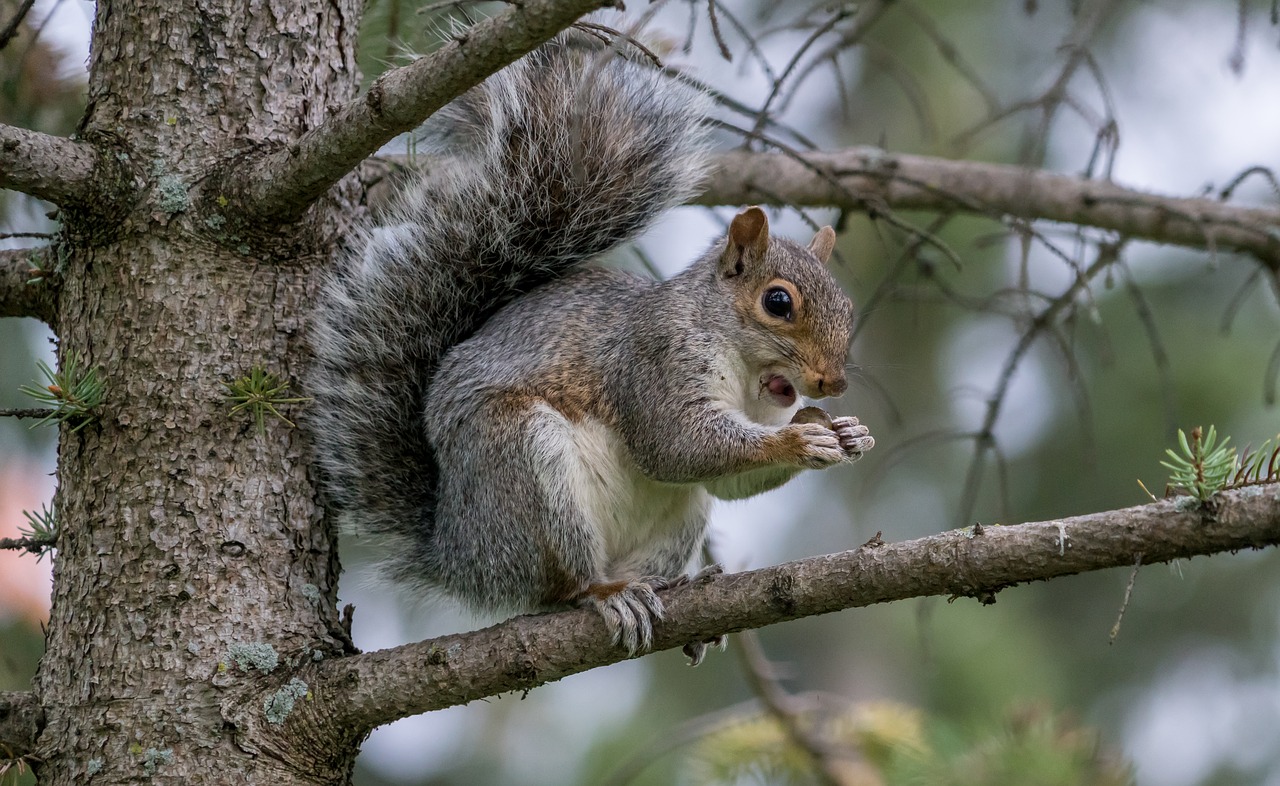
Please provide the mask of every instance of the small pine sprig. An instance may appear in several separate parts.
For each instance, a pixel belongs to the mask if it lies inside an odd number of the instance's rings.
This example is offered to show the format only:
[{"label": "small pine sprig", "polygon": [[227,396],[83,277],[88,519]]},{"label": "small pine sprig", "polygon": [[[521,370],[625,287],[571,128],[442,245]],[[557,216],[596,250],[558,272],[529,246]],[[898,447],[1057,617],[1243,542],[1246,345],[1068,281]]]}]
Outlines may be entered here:
[{"label": "small pine sprig", "polygon": [[31,770],[31,765],[27,760],[38,761],[37,757],[31,755],[14,757],[5,745],[0,745],[0,782],[0,786],[17,786]]},{"label": "small pine sprig", "polygon": [[28,271],[29,279],[25,282],[29,285],[38,284],[53,274],[53,270],[45,262],[41,256],[34,254],[28,259],[30,267]]},{"label": "small pine sprig", "polygon": [[[1267,440],[1256,451],[1247,447],[1239,456],[1235,474],[1230,483],[1230,487],[1238,487],[1247,485],[1280,482],[1280,443],[1272,450],[1272,440]],[[1280,441],[1280,434],[1275,440]]]},{"label": "small pine sprig", "polygon": [[34,249],[28,259],[29,266],[27,284],[34,285],[59,276],[64,268],[64,264],[68,255],[68,246],[61,243]]},{"label": "small pine sprig", "polygon": [[1206,434],[1199,426],[1193,429],[1189,439],[1182,430],[1177,431],[1182,454],[1177,453],[1170,449],[1165,451],[1171,460],[1160,464],[1170,471],[1169,483],[1172,488],[1182,490],[1201,502],[1205,502],[1227,487],[1237,470],[1237,454],[1235,449],[1227,446],[1231,437],[1226,437],[1218,445],[1215,427],[1211,425]]},{"label": "small pine sprig", "polygon": [[92,412],[102,403],[106,384],[95,369],[86,369],[78,353],[70,353],[64,358],[60,369],[55,372],[44,361],[37,361],[38,368],[49,383],[43,387],[28,385],[19,386],[22,392],[42,403],[49,405],[48,414],[30,428],[52,423],[75,421],[70,433],[76,433],[97,418]]},{"label": "small pine sprig", "polygon": [[28,549],[34,551],[38,554],[38,559],[42,559],[47,550],[55,545],[58,533],[59,525],[56,513],[56,507],[52,508],[46,505],[42,505],[40,511],[33,512],[24,510],[23,514],[28,523],[28,527],[19,527],[19,536],[29,542]]},{"label": "small pine sprig", "polygon": [[227,401],[235,402],[231,409],[232,415],[246,410],[251,413],[260,436],[265,436],[265,416],[268,412],[291,428],[296,426],[278,410],[277,406],[305,403],[311,400],[305,397],[288,397],[283,394],[289,389],[289,383],[282,381],[273,373],[260,366],[255,366],[248,375],[224,384],[228,392]]}]

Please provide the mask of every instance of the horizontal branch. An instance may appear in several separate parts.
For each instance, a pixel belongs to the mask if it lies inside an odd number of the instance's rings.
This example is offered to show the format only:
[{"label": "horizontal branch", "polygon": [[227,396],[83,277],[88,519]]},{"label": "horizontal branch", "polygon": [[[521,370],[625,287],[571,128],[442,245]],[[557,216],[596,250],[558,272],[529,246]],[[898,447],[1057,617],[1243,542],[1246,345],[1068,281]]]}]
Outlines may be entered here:
[{"label": "horizontal branch", "polygon": [[48,247],[33,248],[0,250],[0,317],[33,317],[50,325],[54,323],[57,292],[57,276],[43,274],[53,268],[52,255]]},{"label": "horizontal branch", "polygon": [[295,145],[273,154],[258,164],[238,170],[243,181],[212,192],[239,202],[244,214],[265,222],[289,222],[299,218],[310,204],[363,160],[399,134],[414,129],[438,109],[497,70],[524,55],[591,10],[615,5],[614,0],[524,0],[460,33],[431,54],[380,76],[363,96],[338,109],[329,120],[302,136]]},{"label": "horizontal branch", "polygon": [[91,201],[91,195],[101,190],[94,181],[97,158],[95,150],[88,144],[37,132],[0,124],[0,188],[18,191],[62,205],[83,204]]},{"label": "horizontal branch", "polygon": [[1017,166],[888,153],[876,148],[854,148],[797,155],[736,151],[721,155],[698,203],[708,205],[759,203],[799,206],[834,206],[854,210],[948,210],[1031,220],[1040,219],[1114,231],[1126,237],[1176,245],[1243,252],[1252,255],[1274,269],[1280,268],[1280,209],[1243,207],[1209,199],[1165,197],[1119,186],[1112,183]]},{"label": "horizontal branch", "polygon": [[[997,591],[1015,584],[1119,566],[1132,566],[1138,554],[1144,564],[1280,544],[1280,483],[1225,492],[1203,509],[1185,497],[1126,509],[1038,523],[968,528],[895,544],[884,544],[879,537],[857,549],[713,579],[663,594],[669,616],[655,631],[655,650],[667,649],[718,635],[848,608],[924,596],[971,596],[989,604]],[[624,652],[610,643],[603,623],[593,611],[577,610],[551,614],[519,617],[485,629],[324,662],[303,674],[314,698],[302,711],[313,734],[360,737],[371,728],[403,717],[468,702],[509,691],[522,690],[627,658]]]},{"label": "horizontal branch", "polygon": [[33,692],[0,692],[0,759],[14,759],[29,755],[35,750],[36,740],[43,725],[43,712]]}]

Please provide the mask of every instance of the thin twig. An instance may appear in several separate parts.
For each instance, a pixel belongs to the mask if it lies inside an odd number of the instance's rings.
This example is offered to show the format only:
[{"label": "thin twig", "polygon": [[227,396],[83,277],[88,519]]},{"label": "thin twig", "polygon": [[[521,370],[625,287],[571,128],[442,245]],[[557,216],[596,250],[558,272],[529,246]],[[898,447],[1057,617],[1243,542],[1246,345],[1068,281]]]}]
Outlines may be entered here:
[{"label": "thin twig", "polygon": [[44,418],[49,416],[54,410],[47,408],[12,408],[8,409],[0,409],[0,417],[12,417],[17,419],[28,418]]},{"label": "thin twig", "polygon": [[777,680],[772,663],[767,660],[755,631],[744,631],[735,638],[736,649],[739,654],[744,674],[751,689],[761,700],[765,708],[778,723],[792,743],[809,757],[820,782],[828,786],[848,786],[848,780],[836,764],[835,759],[840,756],[849,757],[853,752],[836,751],[816,734],[805,715]]},{"label": "thin twig", "polygon": [[1111,629],[1109,637],[1109,644],[1114,644],[1119,634],[1124,614],[1128,607],[1142,560],[1143,556],[1142,553],[1138,553],[1135,558],[1134,564],[1129,576],[1121,605],[1115,622]]},{"label": "thin twig", "polygon": [[0,31],[0,49],[4,48],[16,34],[25,17],[34,4],[34,0],[24,0],[24,1],[8,24]]},{"label": "thin twig", "polygon": [[18,538],[0,538],[0,550],[24,550],[30,553],[39,555],[54,545],[51,541],[37,538],[25,537]]}]

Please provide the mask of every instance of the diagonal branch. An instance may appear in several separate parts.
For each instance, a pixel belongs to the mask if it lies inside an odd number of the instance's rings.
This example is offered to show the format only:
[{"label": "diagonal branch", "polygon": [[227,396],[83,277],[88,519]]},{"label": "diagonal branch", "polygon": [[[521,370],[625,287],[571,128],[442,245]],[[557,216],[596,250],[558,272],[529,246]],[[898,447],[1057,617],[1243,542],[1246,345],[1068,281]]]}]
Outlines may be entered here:
[{"label": "diagonal branch", "polygon": [[286,223],[300,218],[309,205],[365,158],[399,134],[416,128],[431,114],[493,72],[524,55],[591,10],[615,5],[617,0],[524,0],[460,33],[436,51],[407,66],[386,72],[359,98],[338,109],[328,121],[303,135],[293,146],[270,155],[255,166],[236,168],[242,180],[211,190],[216,195],[240,202],[243,213],[259,221]]},{"label": "diagonal branch", "polygon": [[37,738],[43,726],[43,712],[33,692],[0,692],[0,759],[16,759],[29,755],[35,750]]},{"label": "diagonal branch", "polygon": [[1008,216],[1030,220],[1041,219],[1109,230],[1134,239],[1216,250],[1232,250],[1250,254],[1274,269],[1280,269],[1280,209],[1244,207],[1208,199],[1165,197],[1119,186],[1112,183],[1017,166],[888,153],[876,148],[852,148],[837,151],[796,154],[737,151],[721,155],[698,203],[706,205],[760,203],[800,206],[834,206],[856,210],[884,208],[959,211],[999,217]]},{"label": "diagonal branch", "polygon": [[57,297],[57,276],[45,274],[52,268],[52,253],[48,247],[0,250],[0,317],[33,317],[53,326]]},{"label": "diagonal branch", "polygon": [[98,154],[87,144],[11,126],[0,124],[0,189],[12,189],[62,205],[86,203],[102,189],[93,183]]},{"label": "diagonal branch", "polygon": [[[721,577],[663,594],[669,615],[656,632],[655,649],[666,649],[728,633],[839,610],[928,595],[971,596],[990,604],[999,590],[1020,583],[1132,564],[1139,554],[1144,564],[1280,544],[1280,483],[1227,491],[1203,508],[1187,497],[1072,518],[1010,526],[972,527],[896,544],[886,544],[877,537],[859,549]],[[582,610],[518,618],[484,629],[312,665],[298,672],[314,698],[289,721],[306,724],[317,739],[358,739],[374,727],[402,717],[464,703],[505,692],[526,689],[626,658],[625,653],[611,644],[602,622],[592,612]],[[243,702],[238,722],[248,725],[248,737],[281,736],[262,721],[260,700]]]}]

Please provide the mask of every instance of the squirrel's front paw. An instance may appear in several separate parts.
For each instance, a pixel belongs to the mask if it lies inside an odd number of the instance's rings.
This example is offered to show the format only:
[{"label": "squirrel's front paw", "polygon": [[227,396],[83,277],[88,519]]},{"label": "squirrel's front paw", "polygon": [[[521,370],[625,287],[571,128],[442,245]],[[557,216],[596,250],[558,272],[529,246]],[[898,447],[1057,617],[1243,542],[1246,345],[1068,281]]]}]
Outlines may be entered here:
[{"label": "squirrel's front paw", "polygon": [[585,600],[599,612],[612,636],[612,642],[625,648],[630,656],[652,647],[654,623],[664,618],[664,606],[654,590],[667,588],[671,581],[661,577],[646,577],[636,580],[591,586]]},{"label": "squirrel's front paw", "polygon": [[831,427],[838,437],[841,446],[845,454],[845,460],[851,462],[860,459],[864,453],[873,448],[875,444],[874,438],[870,436],[868,428],[860,423],[857,417],[841,417],[833,419]]},{"label": "squirrel's front paw", "polygon": [[822,469],[839,463],[845,460],[846,454],[837,432],[820,423],[793,423],[783,427],[774,435],[774,446],[778,454],[775,460],[779,463],[789,463],[812,469]]}]

